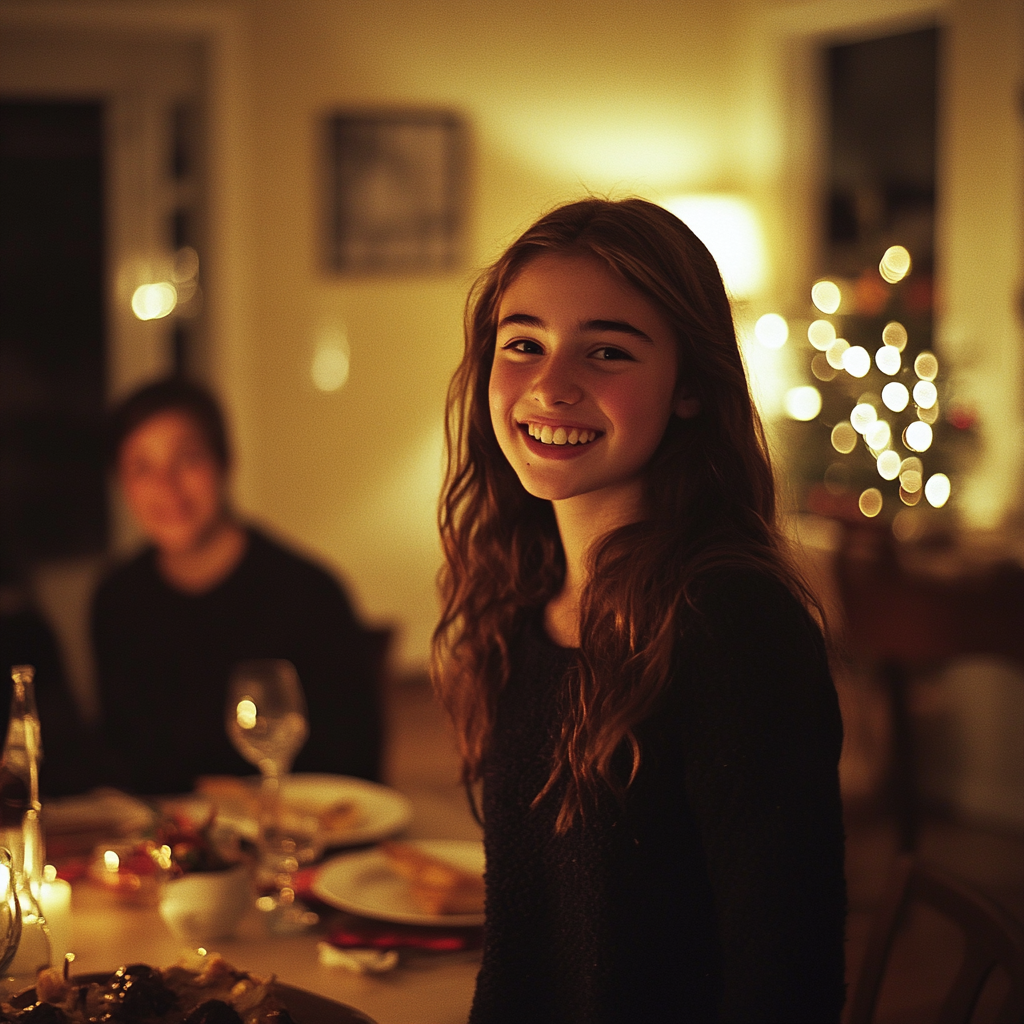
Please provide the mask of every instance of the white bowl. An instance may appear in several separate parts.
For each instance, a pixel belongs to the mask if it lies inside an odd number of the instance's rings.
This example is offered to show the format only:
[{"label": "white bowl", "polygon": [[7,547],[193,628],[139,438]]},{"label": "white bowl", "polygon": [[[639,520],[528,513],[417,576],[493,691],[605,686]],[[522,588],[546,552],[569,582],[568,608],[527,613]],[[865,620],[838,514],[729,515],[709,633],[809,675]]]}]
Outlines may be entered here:
[{"label": "white bowl", "polygon": [[224,871],[194,872],[164,883],[159,904],[160,915],[172,932],[180,938],[189,941],[202,941],[232,937],[239,923],[255,902],[251,873],[248,865],[242,864]]}]

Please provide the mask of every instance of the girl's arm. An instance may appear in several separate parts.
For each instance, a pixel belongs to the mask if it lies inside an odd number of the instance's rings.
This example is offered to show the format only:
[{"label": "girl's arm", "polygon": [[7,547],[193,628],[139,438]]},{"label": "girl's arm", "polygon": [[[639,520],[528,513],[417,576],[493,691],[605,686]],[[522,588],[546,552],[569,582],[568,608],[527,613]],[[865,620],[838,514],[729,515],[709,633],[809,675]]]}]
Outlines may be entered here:
[{"label": "girl's arm", "polygon": [[844,999],[844,929],[845,919],[844,844],[837,766],[842,739],[841,718],[819,630],[783,585],[752,571],[730,573],[708,588],[684,649],[682,687],[686,788],[701,836],[714,903],[720,945],[721,1021],[837,1021]]}]

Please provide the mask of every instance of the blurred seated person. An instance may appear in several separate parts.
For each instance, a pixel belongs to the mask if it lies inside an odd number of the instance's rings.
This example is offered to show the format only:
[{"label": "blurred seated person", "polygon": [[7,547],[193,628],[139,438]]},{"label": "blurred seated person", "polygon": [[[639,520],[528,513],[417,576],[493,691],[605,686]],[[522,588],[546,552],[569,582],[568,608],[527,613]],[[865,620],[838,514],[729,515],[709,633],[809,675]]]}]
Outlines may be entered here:
[{"label": "blurred seated person", "polygon": [[375,670],[369,640],[339,583],[328,573],[235,516],[226,495],[231,459],[223,415],[214,397],[199,384],[171,377],[145,386],[115,408],[111,423],[111,453],[128,508],[149,542],[136,556],[113,570],[98,587],[92,608],[92,629],[104,734],[115,770],[112,782],[132,792],[148,794],[188,792],[200,775],[252,775],[255,769],[237,753],[226,736],[224,706],[227,681],[235,664],[253,658],[284,658],[295,665],[309,705],[310,736],[294,763],[294,770],[341,773],[374,779],[378,777],[381,728]]},{"label": "blurred seated person", "polygon": [[34,690],[40,723],[43,753],[39,782],[41,794],[46,798],[85,792],[94,785],[99,777],[95,739],[81,717],[78,706],[68,686],[58,641],[50,625],[32,601],[22,573],[12,557],[0,552],[0,715],[5,723],[13,692],[11,668],[26,664],[34,666]]}]

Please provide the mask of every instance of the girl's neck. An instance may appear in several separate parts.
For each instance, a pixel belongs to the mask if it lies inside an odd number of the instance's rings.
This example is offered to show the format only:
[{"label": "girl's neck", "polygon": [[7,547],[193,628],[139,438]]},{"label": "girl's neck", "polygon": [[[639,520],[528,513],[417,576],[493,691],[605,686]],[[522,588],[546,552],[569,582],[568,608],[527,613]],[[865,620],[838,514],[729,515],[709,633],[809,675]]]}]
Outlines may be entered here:
[{"label": "girl's neck", "polygon": [[588,495],[553,502],[555,514],[566,562],[566,573],[562,589],[547,605],[545,611],[545,626],[549,636],[563,647],[580,647],[580,608],[583,592],[589,581],[591,553],[595,545],[612,530],[638,520],[641,516],[641,491],[638,485],[610,500],[604,494]]},{"label": "girl's neck", "polygon": [[174,588],[190,594],[201,594],[213,589],[233,572],[245,554],[249,538],[244,530],[231,516],[224,516],[194,547],[179,551],[157,550],[157,565],[162,577]]}]

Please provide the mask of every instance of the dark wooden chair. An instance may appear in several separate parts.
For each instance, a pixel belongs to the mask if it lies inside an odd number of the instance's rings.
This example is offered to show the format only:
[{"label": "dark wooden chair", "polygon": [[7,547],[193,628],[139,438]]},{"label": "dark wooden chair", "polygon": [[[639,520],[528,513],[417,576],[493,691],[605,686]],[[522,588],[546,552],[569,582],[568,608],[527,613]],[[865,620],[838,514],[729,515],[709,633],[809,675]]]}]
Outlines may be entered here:
[{"label": "dark wooden chair", "polygon": [[872,666],[888,695],[893,734],[890,792],[898,823],[901,849],[911,853],[917,842],[919,803],[912,724],[907,693],[913,673],[970,655],[996,656],[1024,667],[1024,568],[1009,562],[977,568],[962,565],[954,573],[931,574],[905,569],[903,553],[887,526],[862,518],[842,520],[842,539],[833,567],[844,618],[844,637],[848,656],[860,663]]},{"label": "dark wooden chair", "polygon": [[1000,966],[1009,978],[1010,987],[991,1019],[992,1024],[1022,1024],[1024,1020],[1024,928],[997,905],[959,881],[904,855],[900,857],[870,931],[861,973],[852,994],[846,1024],[870,1024],[874,1021],[879,997],[897,934],[914,904],[924,904],[943,915],[963,933],[964,950],[960,968],[942,997],[934,1024],[970,1024],[989,977]]}]

